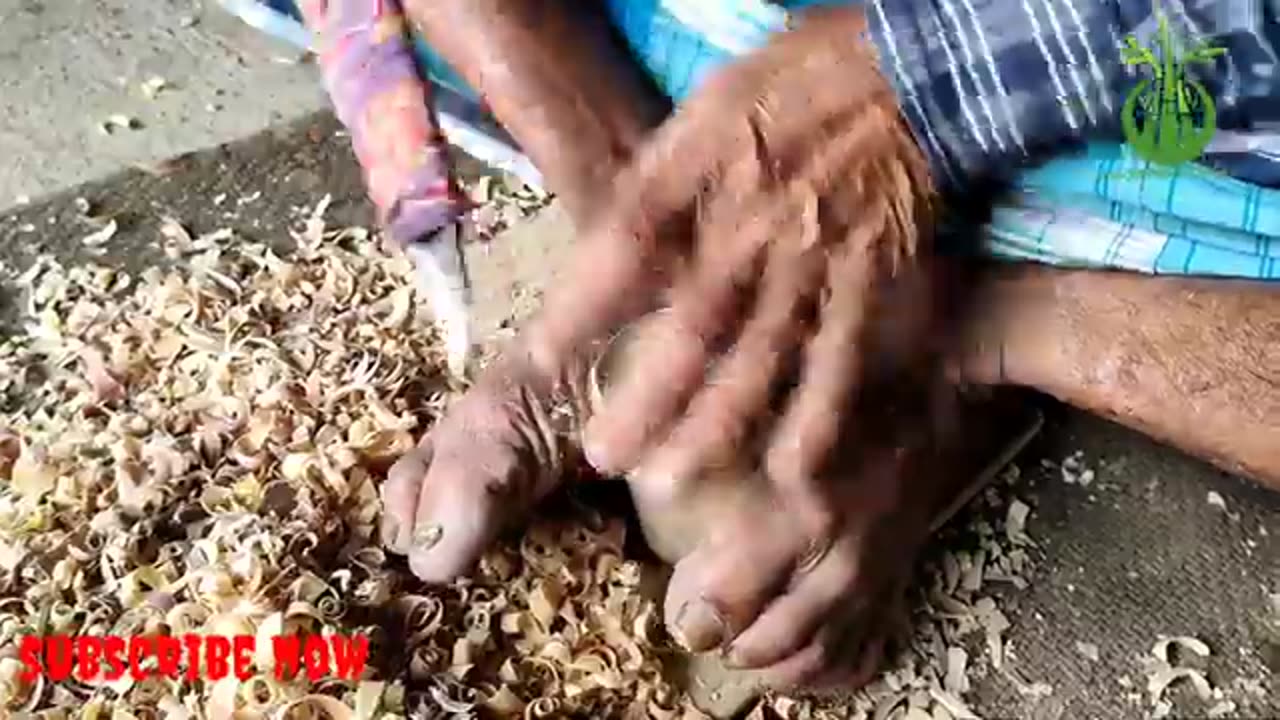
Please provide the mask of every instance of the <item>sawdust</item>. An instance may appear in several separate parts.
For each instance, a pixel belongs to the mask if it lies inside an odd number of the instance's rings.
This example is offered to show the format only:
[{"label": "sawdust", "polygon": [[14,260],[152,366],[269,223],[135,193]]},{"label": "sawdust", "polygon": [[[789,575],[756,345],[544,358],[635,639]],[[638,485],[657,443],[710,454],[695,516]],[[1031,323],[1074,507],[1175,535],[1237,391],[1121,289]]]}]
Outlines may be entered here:
[{"label": "sawdust", "polygon": [[[194,237],[176,218],[159,219],[157,236],[190,270],[132,277],[101,266],[66,268],[45,257],[15,281],[25,289],[26,330],[0,345],[0,481],[0,659],[0,703],[8,714],[28,717],[215,718],[305,717],[364,718],[501,716],[696,717],[663,676],[654,604],[639,593],[640,567],[622,556],[622,522],[583,515],[575,523],[535,525],[520,543],[494,549],[473,579],[434,591],[421,587],[377,546],[378,481],[387,467],[439,413],[447,397],[436,336],[417,315],[407,259],[383,255],[366,230],[325,227],[325,199],[296,232],[297,252],[285,259],[226,230]],[[280,633],[358,634],[369,638],[379,663],[358,680],[276,679],[269,657],[256,657],[252,679],[85,682],[23,681],[12,658],[23,635],[152,635],[186,633],[254,634],[262,647]]]},{"label": "sawdust", "polygon": [[1093,482],[1096,475],[1095,471],[1086,465],[1083,451],[1075,451],[1063,459],[1060,467],[1060,471],[1063,482],[1069,485],[1077,485],[1088,488]]},{"label": "sawdust", "polygon": [[160,76],[152,76],[140,84],[140,89],[142,93],[147,99],[152,100],[156,99],[164,90],[171,88],[170,83],[164,78]]},{"label": "sawdust", "polygon": [[[64,268],[46,257],[15,281],[26,293],[27,330],[0,346],[0,659],[23,633],[212,632],[241,627],[256,635],[288,631],[365,634],[383,660],[358,682],[275,680],[265,661],[252,682],[219,685],[183,680],[162,685],[23,684],[0,663],[0,700],[7,710],[60,719],[78,705],[107,717],[255,717],[416,718],[457,717],[703,717],[662,674],[669,652],[654,604],[640,589],[641,566],[623,556],[622,522],[581,511],[574,521],[540,521],[519,541],[488,554],[475,578],[428,591],[377,547],[377,486],[385,469],[436,417],[449,399],[438,338],[418,312],[407,259],[385,255],[366,230],[325,226],[326,199],[297,228],[297,251],[285,259],[224,229],[196,236],[176,218],[157,218],[157,239],[190,270],[132,278],[103,267]],[[997,601],[1001,587],[1026,588],[1034,569],[1029,504],[1011,496],[1019,471],[1010,466],[1002,483],[985,493],[969,525],[948,530],[942,548],[926,561],[913,591],[916,613],[884,675],[841,703],[769,696],[753,710],[752,717],[930,720],[978,717],[964,700],[977,680],[997,671],[1027,698],[1050,696],[1052,685],[1020,676],[1005,636],[1011,624]],[[1170,664],[1161,687],[1191,676]]]},{"label": "sawdust", "polygon": [[1216,507],[1225,512],[1227,508],[1225,500],[1220,493],[1213,491],[1209,491],[1206,496],[1206,502],[1211,506]]}]

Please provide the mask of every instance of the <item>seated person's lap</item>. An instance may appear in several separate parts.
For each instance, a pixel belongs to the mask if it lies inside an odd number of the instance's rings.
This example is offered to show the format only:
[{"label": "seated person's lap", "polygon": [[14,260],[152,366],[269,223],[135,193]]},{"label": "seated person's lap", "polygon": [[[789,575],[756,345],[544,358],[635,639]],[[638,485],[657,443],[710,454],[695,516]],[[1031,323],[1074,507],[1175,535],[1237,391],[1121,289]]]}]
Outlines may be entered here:
[{"label": "seated person's lap", "polygon": [[[981,254],[1007,260],[1027,260],[1056,265],[1120,269],[1148,273],[1280,279],[1280,191],[1191,170],[1175,178],[1150,176],[1132,171],[1142,163],[1117,142],[1092,143],[1087,154],[1057,157],[1018,178],[1014,192],[997,203],[991,221],[975,235]],[[786,10],[817,4],[814,0],[787,0],[774,4],[752,0],[658,2],[654,0],[607,0],[609,18],[636,59],[661,91],[678,103],[718,67],[768,40],[769,34],[786,28]],[[419,61],[432,80],[471,98],[477,97],[448,65],[419,39],[416,43]],[[269,0],[278,9],[294,0]]]}]

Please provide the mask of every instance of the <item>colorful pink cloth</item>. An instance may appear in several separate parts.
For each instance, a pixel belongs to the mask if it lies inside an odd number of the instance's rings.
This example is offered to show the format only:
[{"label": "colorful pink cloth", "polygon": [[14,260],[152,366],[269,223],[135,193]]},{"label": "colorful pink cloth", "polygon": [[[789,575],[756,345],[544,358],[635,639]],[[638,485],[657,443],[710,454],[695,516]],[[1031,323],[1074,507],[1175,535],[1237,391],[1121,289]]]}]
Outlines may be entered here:
[{"label": "colorful pink cloth", "polygon": [[459,219],[469,205],[453,181],[448,146],[431,112],[428,84],[419,73],[412,51],[400,0],[300,0],[299,5],[308,27],[317,35],[320,67],[337,116],[349,130],[356,155],[364,173],[369,194],[391,239],[402,245],[419,240]]}]

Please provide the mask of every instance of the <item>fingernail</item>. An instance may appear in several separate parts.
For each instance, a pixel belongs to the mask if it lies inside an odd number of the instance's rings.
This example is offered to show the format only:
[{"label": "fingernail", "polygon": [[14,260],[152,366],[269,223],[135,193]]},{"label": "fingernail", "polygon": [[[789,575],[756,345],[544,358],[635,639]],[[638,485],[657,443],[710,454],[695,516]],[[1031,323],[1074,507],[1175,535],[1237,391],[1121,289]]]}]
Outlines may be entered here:
[{"label": "fingernail", "polygon": [[690,652],[702,652],[722,645],[726,638],[726,624],[718,611],[708,602],[701,600],[686,602],[677,615],[672,633],[679,644]]},{"label": "fingernail", "polygon": [[415,550],[424,551],[429,550],[439,543],[443,537],[444,533],[443,527],[436,523],[428,523],[419,524],[415,529],[412,540],[412,545]]},{"label": "fingernail", "polygon": [[597,440],[588,440],[584,443],[583,452],[588,463],[597,471],[603,473],[610,473],[611,471],[608,461],[608,455],[603,443]]},{"label": "fingernail", "polygon": [[392,550],[398,550],[399,528],[398,522],[390,516],[383,517],[381,535],[384,546]]}]

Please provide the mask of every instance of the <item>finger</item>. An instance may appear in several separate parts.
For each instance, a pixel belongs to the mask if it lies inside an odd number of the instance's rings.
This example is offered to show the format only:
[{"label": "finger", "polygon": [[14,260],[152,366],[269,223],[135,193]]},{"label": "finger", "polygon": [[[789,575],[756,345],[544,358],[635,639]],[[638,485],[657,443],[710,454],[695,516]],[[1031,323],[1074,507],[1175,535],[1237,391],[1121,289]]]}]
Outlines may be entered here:
[{"label": "finger", "polygon": [[[696,476],[700,470],[729,463],[743,450],[749,435],[768,413],[778,380],[790,372],[809,327],[818,292],[822,289],[824,256],[818,249],[801,249],[804,242],[774,244],[766,270],[763,288],[737,342],[727,357],[715,365],[709,382],[696,394],[685,417],[680,421],[664,443],[644,460],[637,474],[647,482]],[[816,213],[805,213],[797,224],[803,228],[816,224]]]},{"label": "finger", "polygon": [[702,239],[699,262],[673,292],[671,306],[637,328],[631,357],[645,358],[643,363],[623,361],[604,391],[603,407],[590,418],[583,435],[587,458],[602,473],[620,473],[633,469],[649,445],[665,436],[704,380],[707,366],[726,339],[737,329],[743,306],[755,292],[765,248],[776,225],[768,214],[777,212],[766,205],[749,214],[724,213],[727,224],[711,223]]},{"label": "finger", "polygon": [[793,580],[786,593],[769,605],[760,616],[735,639],[729,648],[728,661],[734,667],[759,668],[773,665],[800,651],[817,637],[820,628],[836,614],[846,616],[859,610],[862,602],[856,591],[860,569],[854,549],[855,543],[850,539],[837,544],[812,570]]},{"label": "finger", "polygon": [[[616,331],[651,308],[661,285],[662,261],[655,246],[656,230],[650,227],[628,227],[620,218],[590,230],[575,250],[566,274],[550,287],[541,308],[521,334],[521,340],[533,366],[549,377],[566,375],[574,359],[586,356],[594,343],[602,342]],[[687,235],[687,228],[677,231]]]},{"label": "finger", "polygon": [[676,565],[668,589],[664,606],[666,625],[678,643],[691,652],[700,652],[727,646],[743,628],[749,626],[786,583],[794,566],[798,550],[790,543],[775,540],[777,533],[761,532],[761,518],[755,518],[754,529],[744,523],[726,529],[725,538],[734,538],[735,542],[709,542],[700,547]]},{"label": "finger", "polygon": [[390,470],[381,490],[383,513],[381,528],[381,536],[386,549],[398,554],[407,554],[419,497],[430,463],[431,453],[428,443],[415,448],[397,460]]},{"label": "finger", "polygon": [[580,354],[653,308],[658,293],[679,260],[684,258],[693,235],[697,210],[704,191],[721,173],[721,157],[734,157],[710,149],[717,134],[716,113],[677,113],[653,133],[629,166],[619,174],[611,202],[613,209],[587,229],[564,280],[556,283],[544,300],[543,308],[524,332],[536,365],[556,372],[569,356]]},{"label": "finger", "polygon": [[642,367],[629,362],[610,369],[601,405],[588,422],[584,431],[584,453],[596,471],[607,474],[620,474],[630,470],[640,452],[652,438],[660,436],[673,417],[677,416],[703,377],[704,369],[712,353],[712,345],[719,333],[718,323],[705,316],[708,305],[684,299],[694,293],[686,291],[677,294],[674,306],[655,315],[633,330],[637,337],[628,341],[625,351],[629,356],[647,360]]},{"label": "finger", "polygon": [[831,653],[830,644],[822,638],[814,638],[802,649],[778,663],[760,672],[761,681],[764,686],[776,691],[783,692],[798,690],[810,686],[827,671],[831,663]]},{"label": "finger", "polygon": [[853,667],[863,658],[865,649],[874,642],[877,636],[867,623],[868,615],[861,607],[853,611],[841,613],[829,619],[802,649],[780,661],[759,671],[764,684],[775,691],[821,690],[853,676]]},{"label": "finger", "polygon": [[873,299],[880,270],[875,252],[875,238],[881,218],[871,217],[869,221],[854,228],[852,237],[832,257],[828,267],[829,299],[820,312],[819,331],[806,349],[800,381],[775,432],[766,456],[767,473],[783,497],[792,503],[804,522],[825,523],[824,496],[818,477],[822,473],[843,430],[841,421],[853,400],[863,373],[863,348],[859,346],[865,335],[868,312],[866,304]]},{"label": "finger", "polygon": [[[418,497],[410,536],[409,565],[415,575],[427,582],[444,583],[470,572],[482,554],[496,539],[509,518],[522,514],[535,499],[521,490],[533,485],[523,476],[527,470],[517,454],[496,438],[470,437],[461,450],[437,444]],[[482,457],[476,457],[475,448],[494,448]]]}]

